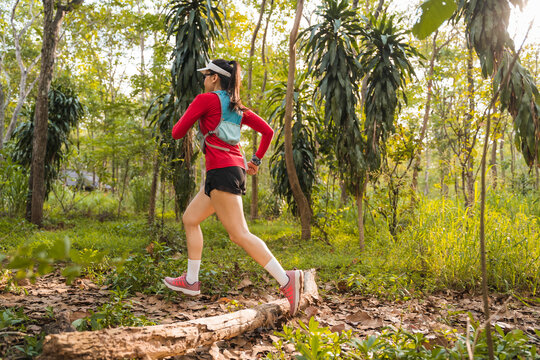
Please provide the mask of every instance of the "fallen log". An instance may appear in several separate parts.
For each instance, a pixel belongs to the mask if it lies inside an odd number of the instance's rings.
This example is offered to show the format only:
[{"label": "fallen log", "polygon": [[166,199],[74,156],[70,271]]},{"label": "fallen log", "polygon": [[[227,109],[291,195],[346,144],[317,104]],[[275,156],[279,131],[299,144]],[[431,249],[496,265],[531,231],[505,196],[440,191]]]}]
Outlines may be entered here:
[{"label": "fallen log", "polygon": [[[262,326],[273,324],[276,320],[289,313],[289,304],[285,298],[251,308],[223,315],[163,325],[140,327],[128,327],[108,329],[96,331],[72,332],[45,336],[43,351],[39,359],[78,359],[82,360],[97,359],[123,359],[127,358],[148,359],[159,359],[169,356],[175,356],[184,354],[190,349],[211,344],[217,341],[232,338],[246,332],[254,330]],[[318,300],[318,292],[315,280],[315,270],[304,271],[304,286],[299,307],[300,311]]]}]

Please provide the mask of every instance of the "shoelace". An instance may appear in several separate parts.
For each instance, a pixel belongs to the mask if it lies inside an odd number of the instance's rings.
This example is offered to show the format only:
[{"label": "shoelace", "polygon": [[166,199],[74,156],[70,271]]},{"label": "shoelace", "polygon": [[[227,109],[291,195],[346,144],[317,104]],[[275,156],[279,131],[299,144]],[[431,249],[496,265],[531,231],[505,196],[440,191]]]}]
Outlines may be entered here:
[{"label": "shoelace", "polygon": [[284,295],[288,298],[293,296],[293,291],[292,286],[288,288],[282,290]]},{"label": "shoelace", "polygon": [[184,277],[180,277],[175,279],[174,280],[174,285],[177,286],[182,287],[186,287],[185,277],[184,279]]}]

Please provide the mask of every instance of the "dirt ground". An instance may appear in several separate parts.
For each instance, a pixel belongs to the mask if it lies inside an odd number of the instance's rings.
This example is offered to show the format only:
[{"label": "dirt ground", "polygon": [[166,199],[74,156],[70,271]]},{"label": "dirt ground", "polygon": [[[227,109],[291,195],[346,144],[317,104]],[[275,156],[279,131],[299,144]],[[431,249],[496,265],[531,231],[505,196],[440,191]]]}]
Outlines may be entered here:
[{"label": "dirt ground", "polygon": [[[273,334],[287,324],[294,326],[299,319],[306,323],[312,315],[323,325],[337,331],[352,329],[361,336],[379,333],[384,327],[403,328],[410,332],[422,332],[435,341],[444,341],[440,334],[442,330],[464,329],[469,311],[476,319],[482,320],[482,302],[480,297],[452,292],[403,301],[390,302],[374,298],[341,293],[328,284],[319,303],[308,308],[294,319],[280,318],[274,328],[260,328],[253,332],[225,341],[216,342],[211,346],[194,349],[185,355],[170,359],[256,359],[276,350],[272,343],[279,338]],[[99,287],[87,279],[77,279],[72,285],[66,285],[64,279],[57,274],[50,274],[37,280],[35,284],[26,283],[22,285],[28,294],[0,293],[0,308],[13,307],[23,307],[26,315],[35,320],[35,324],[28,327],[28,332],[33,334],[75,331],[70,322],[90,315],[90,310],[95,310],[110,299],[110,291],[105,287]],[[162,295],[149,296],[141,294],[129,299],[132,303],[135,315],[143,315],[161,324],[173,323],[218,315],[278,299],[280,296],[276,288],[270,286],[262,293],[253,287],[248,278],[237,289],[224,298],[205,296],[194,298],[175,296],[172,301],[165,301]],[[514,297],[493,295],[490,300],[494,322],[507,331],[518,328],[531,335],[531,340],[540,344],[540,340],[534,336],[534,329],[540,329],[540,304],[527,304]],[[5,345],[21,340],[15,335],[6,337]],[[293,357],[294,348],[291,344],[284,350]],[[47,315],[47,307],[54,308],[54,319]],[[0,344],[0,353],[5,350]]]}]

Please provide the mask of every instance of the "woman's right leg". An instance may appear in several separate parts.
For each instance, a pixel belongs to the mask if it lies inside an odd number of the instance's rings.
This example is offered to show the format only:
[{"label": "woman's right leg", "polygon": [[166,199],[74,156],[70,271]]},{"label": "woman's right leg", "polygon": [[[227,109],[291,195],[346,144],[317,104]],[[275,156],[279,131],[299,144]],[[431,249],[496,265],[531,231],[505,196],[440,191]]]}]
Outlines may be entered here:
[{"label": "woman's right leg", "polygon": [[203,187],[198,193],[188,206],[182,218],[186,235],[188,255],[188,259],[195,260],[201,260],[203,245],[203,237],[200,224],[203,221],[215,212],[210,199],[205,193]]},{"label": "woman's right leg", "polygon": [[163,281],[167,287],[173,290],[182,292],[185,294],[194,296],[200,294],[200,284],[198,281],[198,276],[202,254],[203,244],[203,236],[200,227],[200,223],[215,212],[209,198],[204,192],[203,187],[188,206],[182,218],[186,234],[188,253],[188,268],[186,274],[176,278],[166,277]]}]

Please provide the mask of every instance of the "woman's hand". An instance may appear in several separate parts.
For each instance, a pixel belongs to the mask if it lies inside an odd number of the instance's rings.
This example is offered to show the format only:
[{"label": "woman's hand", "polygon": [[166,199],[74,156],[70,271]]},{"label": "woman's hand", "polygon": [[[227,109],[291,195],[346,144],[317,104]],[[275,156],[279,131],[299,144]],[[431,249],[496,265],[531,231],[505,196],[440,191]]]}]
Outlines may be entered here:
[{"label": "woman's hand", "polygon": [[253,175],[257,174],[259,167],[252,162],[251,161],[247,163],[247,167],[246,173],[249,175]]}]

